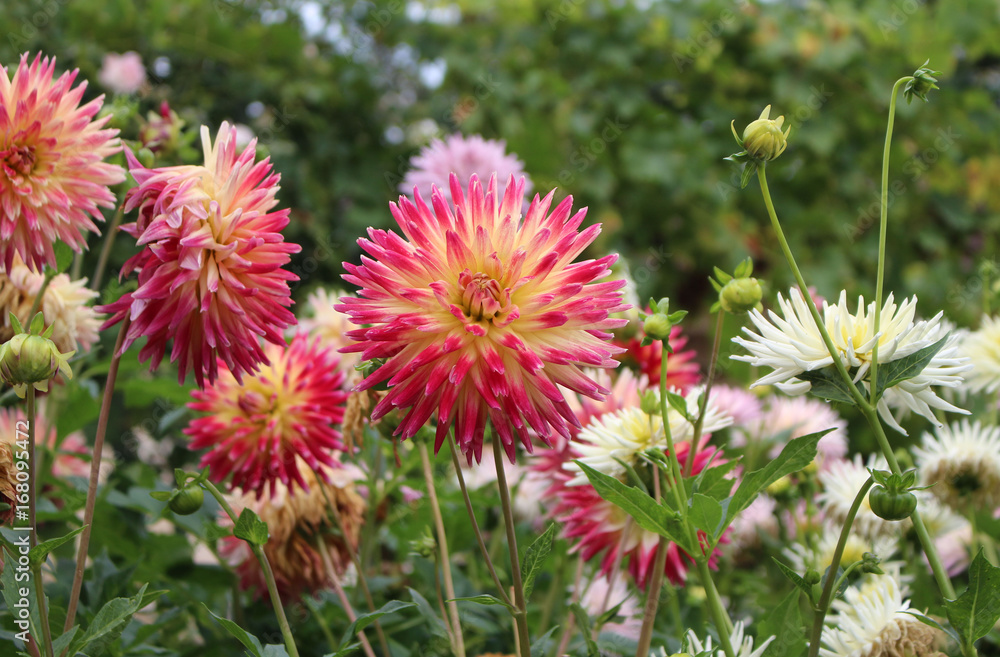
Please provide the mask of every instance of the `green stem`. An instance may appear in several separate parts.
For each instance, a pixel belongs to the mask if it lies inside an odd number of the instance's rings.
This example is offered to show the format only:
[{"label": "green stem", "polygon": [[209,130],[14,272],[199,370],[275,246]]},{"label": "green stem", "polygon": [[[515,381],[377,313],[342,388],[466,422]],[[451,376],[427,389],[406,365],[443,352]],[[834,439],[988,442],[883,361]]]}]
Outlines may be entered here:
[{"label": "green stem", "polygon": [[335,652],[339,649],[339,644],[334,637],[326,621],[322,616],[321,610],[315,601],[312,596],[306,595],[303,599],[308,609],[310,610],[327,642],[331,652]]},{"label": "green stem", "polygon": [[809,657],[818,657],[822,632],[825,618],[829,608],[835,587],[836,574],[855,518],[874,481],[873,477],[869,476],[857,494],[846,516],[832,559],[821,594],[813,621],[809,645]]},{"label": "green stem", "polygon": [[42,581],[41,563],[32,567],[32,571],[34,580],[34,586],[42,630],[45,654],[49,657],[54,657],[52,643],[50,626]]},{"label": "green stem", "polygon": [[520,657],[531,657],[531,648],[527,622],[527,606],[520,567],[516,535],[509,487],[507,483],[504,462],[505,456],[498,437],[494,436],[492,440],[499,493],[506,531],[512,573],[514,597],[516,611],[514,615],[516,624]]},{"label": "green stem", "polygon": [[117,378],[122,348],[130,323],[130,318],[127,314],[121,325],[111,359],[104,389],[91,461],[91,468],[89,477],[87,497],[85,505],[83,524],[84,529],[80,536],[73,581],[63,632],[67,632],[73,626],[81,592],[93,521],[100,469],[115,383]]},{"label": "green stem", "polygon": [[[279,596],[272,568],[261,546],[249,541],[247,542],[261,566],[264,574],[271,602],[284,639],[285,645],[290,657],[298,657],[299,654]],[[215,485],[206,479],[200,482],[214,497],[235,525],[238,518],[231,506]]]},{"label": "green stem", "polygon": [[36,391],[33,385],[28,384],[27,391],[28,457],[28,493],[30,536],[30,547],[34,548],[37,544],[36,507],[36,489],[35,472],[36,456],[35,433],[36,405]]},{"label": "green stem", "polygon": [[706,559],[695,559],[700,578],[704,586],[710,613],[719,635],[720,642],[727,657],[735,657],[736,653],[732,645],[730,636],[733,626],[728,614],[723,605],[719,594],[714,584]]},{"label": "green stem", "polygon": [[[670,541],[665,537],[661,536],[658,543],[644,608],[643,622],[637,646],[636,657],[647,657],[650,653],[653,628],[657,614],[668,547]],[[661,503],[662,496],[660,483],[661,477],[659,469],[654,463],[653,468],[654,497],[658,505]],[[661,377],[661,394],[665,385],[665,377]]]},{"label": "green stem", "polygon": [[479,527],[467,488],[458,456],[457,448],[451,435],[445,439],[449,445],[454,466],[469,518],[481,552],[483,556],[490,574],[496,587],[500,598],[508,605],[514,606],[498,576]]},{"label": "green stem", "polygon": [[55,275],[59,272],[55,269],[45,266],[44,277],[41,287],[33,300],[31,308],[26,319],[28,321],[23,325],[27,326],[38,311],[43,307],[42,305],[45,293]]},{"label": "green stem", "polygon": [[863,560],[859,560],[848,566],[834,584],[833,589],[834,592],[839,591],[844,583],[852,572],[853,572],[865,562]]},{"label": "green stem", "polygon": [[[340,516],[340,511],[332,502],[327,489],[327,484],[317,472],[317,479],[320,483],[320,489],[329,510],[329,515],[332,519],[338,531],[343,538],[346,550],[357,572],[358,582],[362,589],[369,611],[376,611],[374,601],[363,569],[357,553],[353,546]],[[391,653],[383,630],[379,622],[376,618],[373,623],[384,657],[390,657]]]},{"label": "green stem", "polygon": [[[853,382],[825,326],[787,243],[773,206],[766,181],[765,166],[761,165],[758,169],[758,175],[765,204],[779,243],[817,327],[831,356],[835,367],[841,377],[845,382],[854,402],[858,406],[875,433],[882,452],[893,473],[901,474],[900,468],[886,436],[876,409],[861,393]],[[926,529],[918,512],[912,514],[913,524],[923,549],[926,553],[937,583],[943,596],[950,600],[955,599],[955,593],[947,574],[942,565],[935,546]]]},{"label": "green stem", "polygon": [[557,551],[555,556],[556,564],[554,571],[553,579],[543,604],[541,619],[537,626],[543,632],[547,631],[553,612],[557,604],[560,594],[564,593],[562,590],[566,556],[565,551]]},{"label": "green stem", "polygon": [[[876,294],[874,308],[874,334],[879,334],[883,291],[886,245],[888,202],[888,177],[890,150],[891,141],[893,130],[897,96],[900,87],[913,78],[908,76],[897,80],[891,92],[888,121],[883,155],[881,179],[880,220],[879,247]],[[877,382],[878,360],[878,340],[872,350],[870,369],[870,381]],[[871,405],[876,405],[878,392],[875,385],[871,385],[870,400]]]},{"label": "green stem", "polygon": [[[430,506],[434,520],[445,591],[448,601],[448,608],[452,630],[451,640],[453,649],[458,657],[465,657],[464,639],[461,628],[459,613],[454,586],[449,552],[444,525],[434,483],[434,478],[427,446],[425,440],[418,439],[417,443],[420,454],[425,482],[427,487]],[[437,571],[435,571],[435,581],[437,578]]]},{"label": "green stem", "polygon": [[724,323],[725,311],[719,308],[710,363],[705,387],[699,402],[699,412],[694,426],[692,444],[687,456],[684,468],[685,476],[690,477],[693,471],[694,458],[700,439],[708,401],[714,381],[719,353],[721,346],[721,340]]},{"label": "green stem", "polygon": [[[567,610],[565,620],[563,624],[564,628],[563,632],[555,652],[551,657],[561,657],[566,654],[566,651],[575,628],[575,616],[571,611]],[[582,580],[584,563],[582,559],[577,554],[577,566],[570,601],[570,607],[579,600],[582,588],[581,584]]]},{"label": "green stem", "polygon": [[112,246],[124,213],[124,201],[119,206],[110,224],[104,238],[98,262],[90,288],[95,291],[99,290],[103,279],[103,274],[107,264]]}]

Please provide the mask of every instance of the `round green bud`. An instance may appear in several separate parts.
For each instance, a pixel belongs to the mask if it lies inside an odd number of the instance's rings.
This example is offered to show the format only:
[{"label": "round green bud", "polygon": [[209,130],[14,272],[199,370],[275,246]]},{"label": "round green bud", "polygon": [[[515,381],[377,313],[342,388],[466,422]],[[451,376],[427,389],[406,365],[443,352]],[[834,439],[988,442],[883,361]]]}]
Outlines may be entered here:
[{"label": "round green bud", "polygon": [[791,127],[782,132],[784,117],[780,116],[773,120],[769,118],[770,104],[762,112],[759,118],[748,125],[743,132],[742,139],[743,145],[748,155],[756,160],[769,161],[775,159],[787,148],[787,138]]},{"label": "round green bud", "polygon": [[755,278],[739,278],[729,281],[720,292],[720,301],[722,308],[726,311],[737,315],[746,313],[760,304],[763,294],[759,281]]},{"label": "round green bud", "polygon": [[891,491],[880,485],[875,485],[869,495],[869,503],[873,512],[882,519],[893,521],[899,521],[909,517],[917,507],[917,497],[911,492],[903,490]]},{"label": "round green bud", "polygon": [[654,390],[647,390],[641,398],[640,407],[643,413],[653,416],[658,416],[660,412],[659,400],[659,396]]},{"label": "round green bud", "polygon": [[645,318],[643,326],[645,334],[649,337],[656,340],[668,340],[671,331],[672,325],[669,319],[664,315],[660,313],[656,313],[650,315]]},{"label": "round green bud", "polygon": [[808,569],[803,578],[807,584],[812,585],[819,583],[822,579],[820,573],[813,568]]},{"label": "round green bud", "polygon": [[204,491],[199,485],[192,485],[184,488],[171,498],[168,504],[171,511],[179,515],[189,515],[195,513],[202,507],[204,500]]}]

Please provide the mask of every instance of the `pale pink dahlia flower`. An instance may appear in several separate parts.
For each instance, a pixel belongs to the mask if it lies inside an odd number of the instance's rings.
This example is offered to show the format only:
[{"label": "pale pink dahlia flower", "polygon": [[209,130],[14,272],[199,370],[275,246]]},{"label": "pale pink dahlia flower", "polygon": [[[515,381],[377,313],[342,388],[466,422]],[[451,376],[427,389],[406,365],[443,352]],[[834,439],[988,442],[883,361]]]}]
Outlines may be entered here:
[{"label": "pale pink dahlia flower", "polygon": [[121,54],[115,53],[106,53],[103,57],[102,66],[98,74],[98,80],[104,87],[117,94],[132,94],[140,90],[146,80],[146,71],[140,55],[134,51],[129,51]]},{"label": "pale pink dahlia flower", "polygon": [[433,185],[439,188],[450,203],[455,201],[450,191],[449,180],[453,173],[463,181],[475,174],[485,181],[495,174],[498,180],[498,197],[504,197],[509,178],[525,178],[522,196],[529,194],[533,186],[525,173],[523,163],[513,154],[507,154],[505,140],[486,140],[477,134],[467,137],[460,134],[452,134],[443,140],[435,139],[410,160],[411,167],[399,187],[399,192],[413,198],[414,187],[423,198],[431,198]]},{"label": "pale pink dahlia flower", "polygon": [[57,266],[53,244],[60,239],[79,253],[86,245],[85,232],[99,232],[92,218],[103,221],[100,207],[114,207],[116,199],[107,186],[121,183],[125,177],[122,167],[102,161],[121,149],[116,130],[102,129],[111,116],[93,120],[103,104],[103,95],[80,107],[87,82],[71,88],[78,72],[65,73],[54,81],[55,60],[38,55],[30,65],[25,53],[11,79],[6,68],[0,69],[0,252],[5,270],[10,271],[17,253],[33,271],[41,271],[44,265]]},{"label": "pale pink dahlia flower", "polygon": [[289,345],[267,345],[266,353],[271,363],[255,375],[240,382],[219,362],[222,372],[214,384],[191,393],[195,399],[188,407],[208,414],[193,421],[184,433],[191,438],[190,448],[211,450],[201,458],[200,467],[209,466],[212,481],[220,482],[232,474],[231,486],[255,493],[259,499],[266,493],[273,496],[277,481],[287,487],[309,488],[298,463],[316,469],[321,465],[340,467],[333,453],[344,448],[338,426],[342,422],[347,393],[342,390],[344,374],[338,367],[336,352],[300,332]]},{"label": "pale pink dahlia flower", "polygon": [[600,401],[609,392],[581,371],[581,367],[613,368],[620,349],[609,344],[610,330],[625,322],[608,316],[624,308],[619,291],[624,281],[600,282],[617,256],[572,262],[599,235],[599,224],[579,232],[586,210],[570,216],[572,197],[568,197],[549,213],[554,191],[541,200],[537,194],[522,218],[523,180],[511,180],[501,199],[495,175],[485,190],[477,175],[472,175],[466,196],[454,174],[450,183],[456,209],[451,208],[440,189],[432,192],[433,211],[418,194],[414,202],[404,197],[390,207],[405,237],[381,229],[369,229],[369,238],[358,242],[372,257],[363,257],[361,266],[345,263],[345,280],[362,288],[357,298],[346,297],[335,309],[347,313],[356,324],[369,326],[351,331],[348,336],[358,343],[343,350],[362,353],[362,359],[386,359],[385,363],[358,386],[359,391],[387,381],[389,390],[372,412],[374,420],[397,408],[406,412],[394,434],[407,439],[437,413],[436,450],[454,423],[457,442],[469,460],[480,460],[486,422],[488,418],[512,462],[515,456],[515,433],[530,453],[532,429],[546,444],[552,431],[568,438],[578,420],[564,398],[563,388]]},{"label": "pale pink dahlia flower", "polygon": [[288,307],[291,303],[288,281],[298,278],[282,268],[301,247],[284,242],[280,232],[288,223],[288,210],[273,211],[280,176],[273,173],[268,159],[255,163],[255,148],[253,144],[237,155],[235,132],[224,122],[213,146],[206,126],[201,130],[205,166],[178,166],[146,170],[129,152],[130,172],[138,184],[126,196],[125,212],[139,208],[138,220],[121,228],[134,237],[143,250],[124,265],[121,276],[139,271],[139,288],[100,310],[114,314],[101,328],[107,328],[128,316],[132,319],[121,352],[142,336],[148,338],[139,355],[140,360],[151,359],[151,369],[155,369],[164,357],[169,339],[173,339],[170,361],[178,363],[180,381],[191,369],[200,388],[216,379],[221,361],[238,381],[266,360],[259,338],[284,346],[283,329],[296,322]]}]

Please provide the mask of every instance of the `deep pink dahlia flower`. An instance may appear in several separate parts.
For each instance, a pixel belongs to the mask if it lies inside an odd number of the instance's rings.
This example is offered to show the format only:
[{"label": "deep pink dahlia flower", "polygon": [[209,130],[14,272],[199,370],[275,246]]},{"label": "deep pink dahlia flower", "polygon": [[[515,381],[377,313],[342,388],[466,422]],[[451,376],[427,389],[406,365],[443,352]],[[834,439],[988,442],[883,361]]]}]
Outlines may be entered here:
[{"label": "deep pink dahlia flower", "polygon": [[340,467],[332,452],[345,449],[337,426],[342,423],[347,395],[342,388],[345,375],[338,367],[338,355],[318,339],[310,340],[305,333],[298,333],[289,345],[267,345],[266,352],[271,364],[240,382],[219,362],[222,371],[213,385],[191,392],[195,400],[187,407],[209,414],[193,420],[185,432],[191,439],[190,448],[211,450],[201,458],[200,467],[209,467],[212,480],[220,483],[232,474],[231,485],[261,497],[265,492],[273,496],[277,480],[289,488],[296,484],[307,491],[309,487],[298,465],[299,458],[305,466],[318,470],[321,466]]},{"label": "deep pink dahlia flower", "polygon": [[347,313],[356,324],[370,326],[353,330],[347,335],[357,342],[343,351],[361,352],[363,359],[386,359],[385,363],[358,386],[362,390],[386,381],[390,389],[373,410],[374,420],[397,408],[406,412],[394,434],[410,438],[437,412],[436,450],[454,423],[457,443],[470,461],[480,459],[487,418],[513,462],[515,453],[514,434],[531,451],[530,429],[546,442],[552,431],[568,438],[578,421],[565,399],[561,387],[598,400],[609,392],[582,372],[581,367],[614,368],[619,348],[609,344],[610,330],[625,322],[608,316],[625,308],[619,292],[625,281],[600,282],[617,256],[572,262],[599,235],[599,224],[579,232],[586,210],[570,215],[572,200],[569,196],[549,214],[554,192],[541,199],[536,195],[522,218],[523,180],[510,181],[501,200],[494,175],[485,191],[477,175],[471,177],[466,196],[454,174],[451,178],[452,209],[439,189],[432,193],[432,210],[417,193],[415,202],[403,197],[390,208],[404,235],[369,228],[369,238],[358,242],[372,257],[363,257],[360,266],[345,263],[345,280],[361,288],[358,298],[344,298],[336,310]]},{"label": "deep pink dahlia flower", "polygon": [[[693,349],[684,350],[690,338],[681,334],[681,326],[672,327],[669,338],[669,343],[674,352],[668,356],[667,371],[667,386],[686,391],[700,380],[699,366],[695,360],[696,354]],[[656,341],[643,347],[640,337],[633,337],[625,341],[617,342],[627,349],[627,354],[620,358],[625,363],[637,367],[641,373],[646,375],[651,386],[655,388],[659,385],[661,372],[662,350],[662,342]]]},{"label": "deep pink dahlia flower", "polygon": [[284,346],[283,329],[294,323],[288,281],[298,278],[282,268],[301,247],[284,242],[280,232],[288,223],[288,210],[273,211],[280,176],[273,173],[268,159],[255,163],[255,143],[237,155],[235,131],[224,122],[213,146],[207,127],[201,127],[205,165],[146,169],[128,152],[130,172],[138,184],[126,196],[125,211],[140,210],[137,222],[122,227],[144,249],[124,265],[121,275],[139,271],[139,288],[99,310],[113,314],[102,328],[107,328],[130,316],[131,320],[122,351],[143,335],[148,338],[138,357],[142,360],[151,359],[151,370],[159,366],[171,337],[174,341],[169,360],[178,364],[181,382],[190,368],[200,388],[216,379],[219,360],[239,382],[242,374],[256,371],[258,363],[267,362],[258,337]]},{"label": "deep pink dahlia flower", "polygon": [[122,167],[102,161],[121,149],[116,130],[103,128],[111,116],[93,120],[103,104],[103,95],[80,107],[87,82],[71,88],[79,71],[67,72],[54,81],[55,60],[38,55],[30,65],[25,52],[12,78],[8,77],[7,68],[0,69],[0,252],[5,270],[10,272],[15,253],[34,271],[41,272],[44,265],[56,266],[53,244],[60,239],[79,253],[86,245],[85,232],[99,232],[91,218],[103,221],[100,207],[114,207],[116,198],[108,187],[125,179]]}]

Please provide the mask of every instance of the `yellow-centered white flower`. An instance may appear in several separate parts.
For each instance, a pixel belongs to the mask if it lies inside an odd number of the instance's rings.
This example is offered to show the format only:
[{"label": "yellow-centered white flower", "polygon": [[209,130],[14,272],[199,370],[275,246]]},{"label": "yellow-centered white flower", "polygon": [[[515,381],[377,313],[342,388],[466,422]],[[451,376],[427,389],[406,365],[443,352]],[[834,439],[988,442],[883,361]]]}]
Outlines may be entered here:
[{"label": "yellow-centered white flower", "polygon": [[939,428],[934,435],[925,434],[919,447],[914,450],[914,459],[919,471],[921,482],[925,485],[934,485],[929,490],[943,502],[960,513],[967,513],[970,504],[977,509],[994,509],[1000,502],[1000,426],[983,426],[979,421],[971,422],[966,420]]},{"label": "yellow-centered white flower", "polygon": [[1000,390],[1000,317],[983,316],[979,329],[967,335],[960,346],[961,353],[971,359],[972,369],[966,376],[965,385],[972,392],[986,392],[993,393]]},{"label": "yellow-centered white flower", "polygon": [[[840,360],[852,374],[855,383],[859,383],[867,390],[872,354],[877,344],[879,364],[885,364],[901,359],[935,343],[949,334],[940,313],[929,320],[915,320],[916,296],[897,306],[891,292],[881,310],[879,332],[875,331],[875,303],[866,305],[860,296],[856,312],[850,313],[846,293],[842,290],[837,304],[824,304],[822,319]],[[750,311],[750,318],[759,333],[744,327],[747,338],[737,337],[733,339],[751,353],[731,357],[758,366],[771,367],[774,371],[755,382],[753,386],[772,385],[789,394],[805,394],[812,384],[797,377],[803,373],[818,370],[835,364],[820,331],[799,291],[792,287],[787,300],[779,294],[778,303],[782,317],[770,310],[765,316],[757,310]],[[940,426],[932,409],[961,413],[968,413],[939,397],[933,387],[958,387],[963,381],[962,373],[970,369],[969,359],[959,353],[957,336],[951,336],[919,374],[888,389],[878,403],[879,413],[889,426],[905,434],[890,409],[913,411]]]},{"label": "yellow-centered white flower", "polygon": [[[617,460],[633,465],[639,454],[649,449],[666,450],[668,446],[660,414],[647,415],[637,405],[597,417],[580,432],[574,447],[580,455],[578,460],[607,475],[618,477],[625,473],[625,469]],[[674,408],[668,407],[668,418],[672,439],[675,445],[692,440],[694,431],[694,425]],[[706,406],[701,435],[710,434],[732,424],[732,419],[716,406],[710,398]],[[697,418],[699,402],[704,387],[699,387],[691,390],[685,398],[688,415]],[[587,477],[573,460],[562,466],[568,471],[576,474],[567,485],[580,485],[589,483]]]}]

